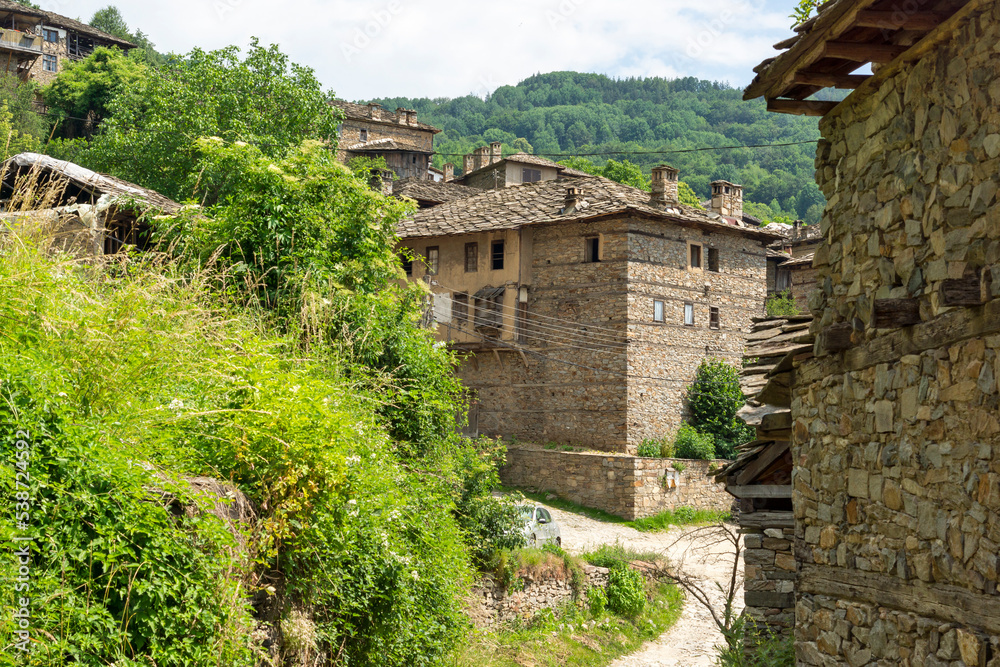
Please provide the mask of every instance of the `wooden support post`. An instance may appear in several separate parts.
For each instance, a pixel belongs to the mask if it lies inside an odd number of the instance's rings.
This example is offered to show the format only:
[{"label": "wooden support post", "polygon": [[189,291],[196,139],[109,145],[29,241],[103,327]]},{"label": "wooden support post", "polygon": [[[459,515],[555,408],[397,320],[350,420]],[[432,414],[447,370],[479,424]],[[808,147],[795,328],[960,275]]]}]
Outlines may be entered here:
[{"label": "wooden support post", "polygon": [[767,111],[797,115],[812,116],[820,117],[825,115],[840,103],[836,102],[808,100],[774,99],[767,100]]},{"label": "wooden support post", "polygon": [[505,368],[498,350],[497,348],[493,348],[493,352],[496,358],[501,370],[505,370]]},{"label": "wooden support post", "polygon": [[874,328],[897,328],[914,325],[921,322],[919,299],[915,298],[898,298],[896,299],[877,299],[874,303],[874,311],[873,324]]},{"label": "wooden support post", "polygon": [[854,332],[853,324],[846,322],[840,322],[827,327],[821,334],[823,348],[831,352],[838,352],[846,350],[853,346],[852,336]]}]

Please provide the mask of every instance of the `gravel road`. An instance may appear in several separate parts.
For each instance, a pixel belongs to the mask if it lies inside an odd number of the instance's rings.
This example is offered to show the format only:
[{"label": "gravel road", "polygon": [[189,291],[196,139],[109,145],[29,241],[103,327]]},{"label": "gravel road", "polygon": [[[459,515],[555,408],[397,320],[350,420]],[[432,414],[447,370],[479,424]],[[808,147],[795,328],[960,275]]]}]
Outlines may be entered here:
[{"label": "gravel road", "polygon": [[[561,530],[563,548],[572,553],[580,553],[604,544],[618,543],[637,551],[654,551],[665,555],[671,564],[699,581],[705,589],[712,591],[716,608],[721,609],[723,596],[714,583],[727,584],[730,577],[733,555],[733,546],[726,542],[718,542],[693,528],[679,528],[657,533],[644,533],[623,525],[601,522],[572,513],[549,507]],[[723,641],[709,613],[700,603],[688,596],[681,617],[673,627],[654,641],[648,642],[637,652],[614,661],[610,667],[708,667],[715,664],[715,646]],[[742,587],[736,595],[737,605],[742,606]],[[742,582],[742,562],[739,575]]]}]

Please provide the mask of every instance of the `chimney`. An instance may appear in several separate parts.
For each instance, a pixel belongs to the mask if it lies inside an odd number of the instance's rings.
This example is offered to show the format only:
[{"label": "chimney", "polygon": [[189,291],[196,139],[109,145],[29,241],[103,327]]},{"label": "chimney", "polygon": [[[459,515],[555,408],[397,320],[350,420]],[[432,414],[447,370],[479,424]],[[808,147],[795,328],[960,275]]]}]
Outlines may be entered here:
[{"label": "chimney", "polygon": [[417,116],[417,110],[407,110],[407,116],[408,124],[414,126],[418,125]]},{"label": "chimney", "polygon": [[502,142],[493,142],[490,146],[490,153],[489,164],[493,164],[499,162],[502,158]]},{"label": "chimney", "polygon": [[407,124],[407,109],[400,107],[396,109],[397,121],[398,123],[403,125]]},{"label": "chimney", "polygon": [[476,148],[474,152],[474,170],[477,170],[487,165],[489,147],[483,146],[482,147]]},{"label": "chimney", "polygon": [[449,162],[443,165],[444,182],[450,182],[454,180],[454,173],[455,165]]},{"label": "chimney", "polygon": [[564,203],[564,208],[562,213],[568,215],[575,213],[582,199],[582,189],[575,187],[569,187],[566,192]]},{"label": "chimney", "polygon": [[373,170],[369,176],[369,185],[373,190],[381,192],[384,196],[390,196],[393,191],[393,186],[395,174],[392,170]]},{"label": "chimney", "polygon": [[738,221],[742,221],[743,211],[743,201],[742,186],[720,180],[711,183],[712,190],[711,211],[725,217],[734,218]]},{"label": "chimney", "polygon": [[652,189],[650,203],[654,206],[664,206],[675,205],[679,203],[678,185],[679,174],[679,170],[667,165],[660,165],[652,169]]},{"label": "chimney", "polygon": [[381,120],[381,105],[373,102],[368,104],[369,112],[369,116],[372,120],[379,121]]}]

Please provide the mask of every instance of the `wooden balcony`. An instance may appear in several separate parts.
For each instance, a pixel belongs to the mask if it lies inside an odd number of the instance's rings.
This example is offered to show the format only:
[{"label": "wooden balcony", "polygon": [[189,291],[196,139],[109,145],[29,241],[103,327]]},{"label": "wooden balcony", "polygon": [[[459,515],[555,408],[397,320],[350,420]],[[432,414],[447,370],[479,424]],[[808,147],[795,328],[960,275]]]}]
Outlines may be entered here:
[{"label": "wooden balcony", "polygon": [[43,43],[41,36],[13,29],[0,29],[0,52],[7,52],[32,57],[37,57],[43,53],[42,45]]}]

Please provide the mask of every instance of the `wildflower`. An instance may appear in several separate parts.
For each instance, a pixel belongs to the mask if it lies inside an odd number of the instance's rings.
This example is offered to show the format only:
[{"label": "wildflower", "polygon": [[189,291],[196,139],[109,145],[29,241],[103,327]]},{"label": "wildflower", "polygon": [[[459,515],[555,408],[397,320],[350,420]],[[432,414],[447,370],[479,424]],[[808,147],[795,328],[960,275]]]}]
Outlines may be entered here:
[{"label": "wildflower", "polygon": [[183,400],[174,398],[168,406],[169,409],[174,410],[180,410],[184,408]]}]

